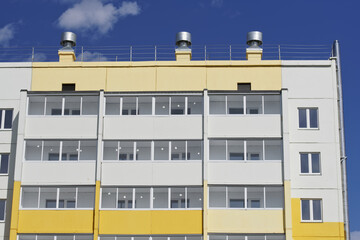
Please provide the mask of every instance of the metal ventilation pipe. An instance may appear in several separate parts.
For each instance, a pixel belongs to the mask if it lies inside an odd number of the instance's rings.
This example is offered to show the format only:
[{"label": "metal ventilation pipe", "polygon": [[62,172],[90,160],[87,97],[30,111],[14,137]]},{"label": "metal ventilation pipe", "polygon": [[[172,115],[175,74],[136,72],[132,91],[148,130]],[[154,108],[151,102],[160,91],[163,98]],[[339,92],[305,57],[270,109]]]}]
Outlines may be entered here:
[{"label": "metal ventilation pipe", "polygon": [[63,47],[62,50],[74,50],[72,49],[75,45],[76,47],[76,34],[72,32],[63,32],[61,36],[61,40],[60,43]]},{"label": "metal ventilation pipe", "polygon": [[250,48],[260,48],[263,42],[262,39],[262,32],[258,31],[252,31],[247,33],[247,44],[248,44]]},{"label": "metal ventilation pipe", "polygon": [[189,32],[181,31],[183,32],[178,32],[176,35],[176,44],[178,47],[178,49],[189,49],[189,46],[191,46],[191,34]]}]

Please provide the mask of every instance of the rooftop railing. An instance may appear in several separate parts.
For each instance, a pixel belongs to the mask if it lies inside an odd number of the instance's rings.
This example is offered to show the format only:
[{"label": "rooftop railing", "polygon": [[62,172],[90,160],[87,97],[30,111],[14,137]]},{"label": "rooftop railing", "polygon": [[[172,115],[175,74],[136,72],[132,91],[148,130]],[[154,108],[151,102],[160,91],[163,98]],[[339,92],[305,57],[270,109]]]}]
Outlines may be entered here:
[{"label": "rooftop railing", "polygon": [[[76,57],[76,61],[82,61],[86,62],[93,61],[171,61],[175,60],[175,51],[176,47],[172,45],[138,45],[136,46],[78,46],[74,48]],[[332,49],[331,45],[296,45],[284,44],[280,45],[272,44],[263,44],[263,60],[327,60],[331,55]],[[60,48],[56,46],[41,46],[39,47],[4,47],[0,48],[0,62],[54,62],[58,61],[58,51]],[[243,44],[225,45],[192,45],[192,60],[246,60],[246,51],[247,45]]]}]

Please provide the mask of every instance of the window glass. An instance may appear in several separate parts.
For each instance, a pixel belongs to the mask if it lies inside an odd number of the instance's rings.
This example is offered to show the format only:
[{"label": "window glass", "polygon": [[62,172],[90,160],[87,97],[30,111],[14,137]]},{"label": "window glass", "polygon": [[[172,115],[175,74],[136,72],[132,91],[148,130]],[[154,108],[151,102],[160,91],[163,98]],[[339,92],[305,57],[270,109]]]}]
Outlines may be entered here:
[{"label": "window glass", "polygon": [[131,188],[118,188],[118,197],[117,208],[133,208],[133,189]]},{"label": "window glass", "polygon": [[135,208],[150,208],[150,188],[135,188]]},{"label": "window glass", "polygon": [[95,192],[95,191],[94,187],[78,187],[78,191],[77,198],[78,196],[77,203],[77,207],[80,208],[94,208]]},{"label": "window glass", "polygon": [[151,115],[152,113],[152,97],[138,97],[138,114],[141,115]]},{"label": "window glass", "polygon": [[209,235],[209,240],[226,240],[226,235]]},{"label": "window glass", "polygon": [[313,220],[320,220],[322,219],[321,208],[321,200],[312,200],[313,202]]},{"label": "window glass", "polygon": [[281,114],[281,96],[279,95],[265,95],[264,98],[264,108],[265,114]]},{"label": "window glass", "polygon": [[104,141],[104,150],[103,155],[104,153],[103,160],[118,160],[118,142],[116,141]]},{"label": "window glass", "polygon": [[318,153],[313,153],[311,154],[312,162],[312,173],[320,173],[320,154]]},{"label": "window glass", "polygon": [[45,114],[48,115],[62,115],[62,97],[54,96],[50,96],[46,97],[46,109]]},{"label": "window glass", "polygon": [[228,207],[231,208],[245,208],[245,201],[244,188],[242,187],[228,187]]},{"label": "window glass", "polygon": [[123,97],[122,111],[122,115],[137,115],[136,110],[136,97]]},{"label": "window glass", "polygon": [[201,160],[202,158],[202,141],[187,141],[187,160]]},{"label": "window glass", "polygon": [[186,154],[185,145],[185,141],[172,141],[171,144],[171,160],[186,160]]},{"label": "window glass", "polygon": [[228,160],[244,160],[244,141],[240,140],[228,140]]},{"label": "window glass", "polygon": [[155,114],[158,115],[169,115],[169,97],[156,97],[155,100]]},{"label": "window glass", "polygon": [[301,208],[302,216],[302,220],[310,220],[310,200],[301,200]]},{"label": "window glass", "polygon": [[1,130],[3,128],[2,123],[2,119],[3,111],[4,110],[0,109],[0,128]]},{"label": "window glass", "polygon": [[75,235],[75,240],[93,240],[93,239],[92,235]]},{"label": "window glass", "polygon": [[151,142],[149,141],[138,141],[140,142],[136,142],[136,160],[151,160]]},{"label": "window glass", "polygon": [[106,104],[105,111],[105,115],[120,115],[120,97],[106,97]]},{"label": "window glass", "polygon": [[75,96],[66,96],[65,99],[65,104],[64,115],[80,115],[80,111],[81,97]]},{"label": "window glass", "polygon": [[186,240],[202,240],[202,236],[186,236]]},{"label": "window glass", "polygon": [[28,140],[26,141],[25,154],[25,160],[30,161],[39,161],[41,160],[42,142],[40,141]]},{"label": "window glass", "polygon": [[307,153],[302,153],[300,154],[301,168],[301,173],[309,173],[308,155]]},{"label": "window glass", "polygon": [[258,95],[249,95],[251,96],[246,96],[246,110],[247,114],[262,114],[262,96]]},{"label": "window glass", "polygon": [[168,208],[168,188],[153,188],[153,207],[156,208]]},{"label": "window glass", "polygon": [[188,187],[187,190],[187,208],[202,208],[203,200],[203,189],[200,187]]},{"label": "window glass", "polygon": [[46,161],[59,161],[60,147],[60,141],[46,141],[44,142],[43,155],[43,160]]},{"label": "window glass", "polygon": [[96,115],[98,114],[99,104],[99,97],[97,96],[86,96],[82,97],[82,115]]},{"label": "window glass", "polygon": [[20,235],[19,233],[18,237],[20,237],[17,239],[22,240],[35,240],[36,239],[36,235]]},{"label": "window glass", "polygon": [[283,208],[284,204],[284,198],[283,187],[267,187],[265,188],[266,200],[266,208]]},{"label": "window glass", "polygon": [[6,111],[5,109],[5,114],[4,129],[11,129],[12,127],[13,111],[12,109],[7,109]]},{"label": "window glass", "polygon": [[189,96],[188,99],[188,105],[187,114],[190,115],[198,114],[202,114],[203,112],[202,96]]},{"label": "window glass", "polygon": [[306,128],[307,126],[306,111],[306,109],[304,109],[300,108],[299,110],[298,108],[299,118],[299,128]]},{"label": "window glass", "polygon": [[57,189],[58,188],[46,187],[41,187],[40,192],[40,208],[56,208]]},{"label": "window glass", "polygon": [[1,157],[0,168],[0,174],[6,174],[8,173],[9,159],[9,154],[1,154],[0,157]]},{"label": "window glass", "polygon": [[225,160],[226,158],[226,141],[224,140],[210,140],[209,146],[210,154],[209,159],[212,160]]},{"label": "window glass", "polygon": [[224,114],[226,113],[226,109],[225,96],[217,95],[211,95],[209,96],[210,102],[210,114]]},{"label": "window glass", "polygon": [[29,97],[29,101],[28,112],[29,115],[44,115],[45,99],[45,97],[37,96],[31,96],[33,97]]},{"label": "window glass", "polygon": [[316,109],[309,109],[310,115],[310,128],[317,128],[318,126],[318,110]]},{"label": "window glass", "polygon": [[226,206],[226,188],[224,187],[209,187],[209,206],[212,207],[218,207],[225,208]]},{"label": "window glass", "polygon": [[246,239],[251,240],[265,240],[265,236],[259,236],[261,235],[256,236],[252,235],[254,236],[248,236],[248,238]]},{"label": "window glass", "polygon": [[78,154],[79,150],[78,148],[79,141],[63,141],[62,154],[62,161],[77,161],[78,159]]},{"label": "window glass", "polygon": [[243,96],[241,95],[231,95],[227,96],[227,113],[230,114],[244,114],[244,107]]},{"label": "window glass", "polygon": [[54,236],[52,235],[37,235],[37,240],[54,240]]},{"label": "window glass", "polygon": [[263,160],[263,142],[261,141],[247,141],[247,160]]},{"label": "window glass", "polygon": [[185,208],[185,188],[175,187],[173,188],[171,188],[171,208]]},{"label": "window glass", "polygon": [[74,240],[74,236],[72,235],[57,235],[56,238],[56,240]]},{"label": "window glass", "polygon": [[267,235],[266,238],[266,240],[285,240],[285,236],[283,235]]},{"label": "window glass", "polygon": [[134,142],[126,141],[122,141],[120,142],[119,151],[119,160],[121,161],[134,160]]},{"label": "window glass", "polygon": [[22,190],[21,201],[22,199],[21,204],[22,208],[36,208],[38,207],[39,189],[38,187],[23,187]]},{"label": "window glass", "polygon": [[104,208],[116,208],[116,188],[102,188],[102,192],[101,207]]},{"label": "window glass", "polygon": [[87,140],[89,141],[83,140],[85,141],[80,141],[80,160],[96,160],[97,158],[97,141],[95,140]]},{"label": "window glass", "polygon": [[282,160],[282,141],[280,140],[265,140],[265,160]]},{"label": "window glass", "polygon": [[245,236],[235,235],[229,235],[228,238],[228,240],[245,240]]},{"label": "window glass", "polygon": [[68,187],[64,188],[60,188],[59,191],[59,208],[75,208],[76,206],[76,188],[71,187]]},{"label": "window glass", "polygon": [[154,160],[169,160],[169,142],[165,141],[155,141],[154,144]]},{"label": "window glass", "polygon": [[171,97],[171,114],[174,115],[181,115],[185,114],[185,97],[181,97],[183,96],[179,97]]},{"label": "window glass", "polygon": [[247,208],[263,208],[264,206],[264,188],[262,187],[248,187],[247,190]]},{"label": "window glass", "polygon": [[168,237],[154,236],[153,235],[152,240],[168,240]]}]

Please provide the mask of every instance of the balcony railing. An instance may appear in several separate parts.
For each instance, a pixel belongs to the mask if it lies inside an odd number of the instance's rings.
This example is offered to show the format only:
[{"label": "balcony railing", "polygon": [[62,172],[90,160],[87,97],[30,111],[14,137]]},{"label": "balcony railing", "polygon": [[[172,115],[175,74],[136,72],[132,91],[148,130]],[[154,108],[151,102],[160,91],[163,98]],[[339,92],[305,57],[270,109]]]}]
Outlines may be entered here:
[{"label": "balcony railing", "polygon": [[[76,61],[82,61],[84,62],[95,61],[175,61],[175,46],[171,45],[139,45],[137,46],[79,46],[75,47]],[[274,44],[263,44],[263,60],[327,60],[331,55],[332,49],[331,45],[296,45],[284,44],[280,45]],[[55,46],[44,46],[32,47],[6,47],[0,48],[0,62],[51,62],[58,61],[58,53],[59,47]],[[192,45],[192,60],[246,60],[246,50],[247,46],[244,44],[220,44],[216,45]]]}]

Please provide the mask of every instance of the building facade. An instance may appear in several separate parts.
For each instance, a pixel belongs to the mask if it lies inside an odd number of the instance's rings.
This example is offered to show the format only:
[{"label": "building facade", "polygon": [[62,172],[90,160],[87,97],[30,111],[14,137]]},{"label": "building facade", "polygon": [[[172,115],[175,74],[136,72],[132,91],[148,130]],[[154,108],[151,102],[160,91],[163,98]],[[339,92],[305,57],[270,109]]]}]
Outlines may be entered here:
[{"label": "building facade", "polygon": [[1,176],[1,206],[4,212],[1,233],[4,239],[37,240],[89,239],[112,240],[222,240],[345,239],[345,218],[341,156],[341,130],[337,67],[337,59],[305,61],[262,60],[262,50],[248,48],[246,61],[191,61],[191,50],[177,49],[175,61],[117,62],[76,62],[73,51],[59,51],[59,62],[45,62],[17,64],[2,64],[0,69],[1,79],[9,88],[1,88],[1,159],[0,172],[8,166],[8,171]]}]

